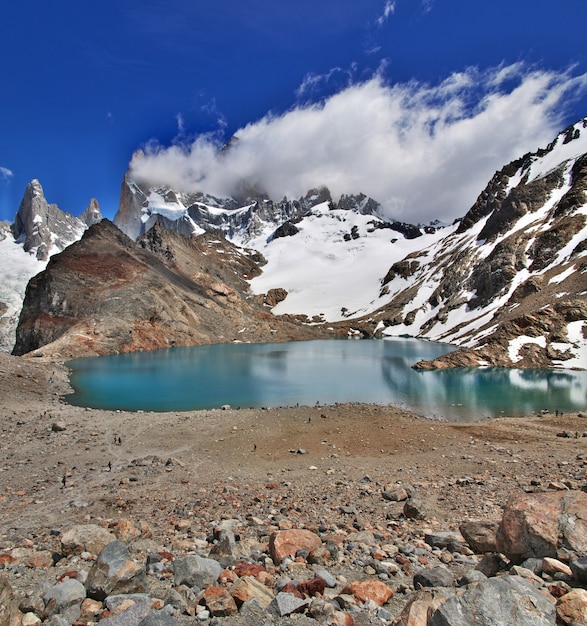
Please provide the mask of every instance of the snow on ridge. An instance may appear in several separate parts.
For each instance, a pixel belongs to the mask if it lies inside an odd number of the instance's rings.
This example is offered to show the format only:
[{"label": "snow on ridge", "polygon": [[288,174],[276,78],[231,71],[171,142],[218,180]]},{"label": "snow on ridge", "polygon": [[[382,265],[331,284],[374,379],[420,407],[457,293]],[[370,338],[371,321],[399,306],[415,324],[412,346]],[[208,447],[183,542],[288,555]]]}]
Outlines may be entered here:
[{"label": "snow on ridge", "polygon": [[578,133],[578,137],[570,140],[565,143],[565,139],[571,131],[560,133],[553,143],[553,147],[548,153],[541,157],[534,157],[532,163],[528,169],[528,182],[541,178],[560,166],[564,162],[576,159],[587,152],[587,128],[583,128],[583,121],[576,123],[572,128],[574,133]]},{"label": "snow on ridge", "polygon": [[521,335],[509,341],[508,350],[508,355],[512,363],[515,363],[519,361],[523,358],[519,353],[522,347],[529,344],[535,344],[543,348],[546,348],[546,340],[545,336],[533,337]]}]

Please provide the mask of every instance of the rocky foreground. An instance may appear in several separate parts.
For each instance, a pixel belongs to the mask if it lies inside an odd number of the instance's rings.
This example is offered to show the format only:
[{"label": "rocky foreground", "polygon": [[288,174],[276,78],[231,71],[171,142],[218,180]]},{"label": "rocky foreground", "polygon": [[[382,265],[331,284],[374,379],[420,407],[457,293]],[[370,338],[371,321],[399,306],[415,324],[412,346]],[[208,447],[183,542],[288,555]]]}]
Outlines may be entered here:
[{"label": "rocky foreground", "polygon": [[413,625],[586,624],[587,618],[587,444],[585,414],[547,414],[466,424],[444,424],[417,417],[392,406],[345,405],[263,410],[225,410],[159,414],[85,410],[65,404],[61,398],[67,391],[66,369],[54,364],[0,355],[0,624],[144,624],[300,624]]}]

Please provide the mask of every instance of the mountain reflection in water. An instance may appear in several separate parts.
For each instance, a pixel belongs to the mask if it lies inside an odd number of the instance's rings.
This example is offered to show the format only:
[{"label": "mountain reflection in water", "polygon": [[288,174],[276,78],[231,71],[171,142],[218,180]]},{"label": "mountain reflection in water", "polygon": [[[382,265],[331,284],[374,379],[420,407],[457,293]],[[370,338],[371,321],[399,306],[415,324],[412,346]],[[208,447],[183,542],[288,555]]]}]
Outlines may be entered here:
[{"label": "mountain reflection in water", "polygon": [[587,372],[564,370],[512,370],[500,368],[464,368],[436,371],[415,371],[411,366],[419,360],[435,358],[454,349],[449,345],[411,339],[388,339],[384,340],[325,340],[271,344],[224,344],[170,349],[76,360],[69,362],[74,393],[67,400],[73,404],[108,409],[167,411],[216,408],[226,404],[236,407],[288,406],[358,402],[401,405],[425,416],[443,419],[467,421],[502,415],[528,415],[545,409],[565,411],[585,409],[587,402]]}]

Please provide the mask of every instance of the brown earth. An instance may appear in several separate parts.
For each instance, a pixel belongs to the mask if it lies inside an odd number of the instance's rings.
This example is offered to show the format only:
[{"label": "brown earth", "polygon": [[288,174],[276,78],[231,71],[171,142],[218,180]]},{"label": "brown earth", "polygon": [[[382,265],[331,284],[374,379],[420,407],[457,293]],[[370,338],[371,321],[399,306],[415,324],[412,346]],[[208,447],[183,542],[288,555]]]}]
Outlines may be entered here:
[{"label": "brown earth", "polygon": [[[587,438],[580,437],[587,428],[587,419],[582,413],[498,419],[465,424],[430,421],[393,406],[354,404],[257,410],[223,410],[153,413],[136,413],[85,409],[65,404],[61,397],[69,391],[66,368],[58,364],[0,353],[0,540],[17,540],[82,522],[102,523],[123,518],[146,519],[160,537],[171,537],[177,530],[178,518],[190,516],[193,531],[209,532],[211,521],[228,517],[254,515],[257,509],[274,506],[276,514],[287,509],[289,517],[310,529],[323,522],[345,527],[354,522],[371,528],[383,528],[401,503],[386,502],[381,496],[382,489],[408,482],[427,499],[443,529],[456,528],[463,519],[499,519],[504,504],[514,491],[577,488],[587,485]],[[557,436],[563,429],[580,435],[567,439]]]}]

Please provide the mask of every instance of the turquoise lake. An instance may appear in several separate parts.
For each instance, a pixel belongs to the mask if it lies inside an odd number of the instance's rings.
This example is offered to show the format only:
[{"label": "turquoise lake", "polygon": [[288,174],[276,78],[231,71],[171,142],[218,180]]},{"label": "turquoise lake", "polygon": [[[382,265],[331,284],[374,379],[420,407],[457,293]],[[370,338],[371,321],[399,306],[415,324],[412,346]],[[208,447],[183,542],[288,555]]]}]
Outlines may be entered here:
[{"label": "turquoise lake", "polygon": [[74,393],[66,398],[71,404],[96,408],[135,411],[176,411],[218,408],[226,404],[234,408],[290,406],[358,402],[398,405],[430,418],[469,421],[502,415],[527,415],[546,409],[553,411],[584,410],[587,404],[587,372],[567,370],[514,370],[499,368],[462,368],[451,370],[419,372],[410,367],[419,360],[434,358],[455,349],[448,345],[410,339],[383,340],[326,340],[269,344],[226,344],[181,348],[81,359],[68,362]]}]

